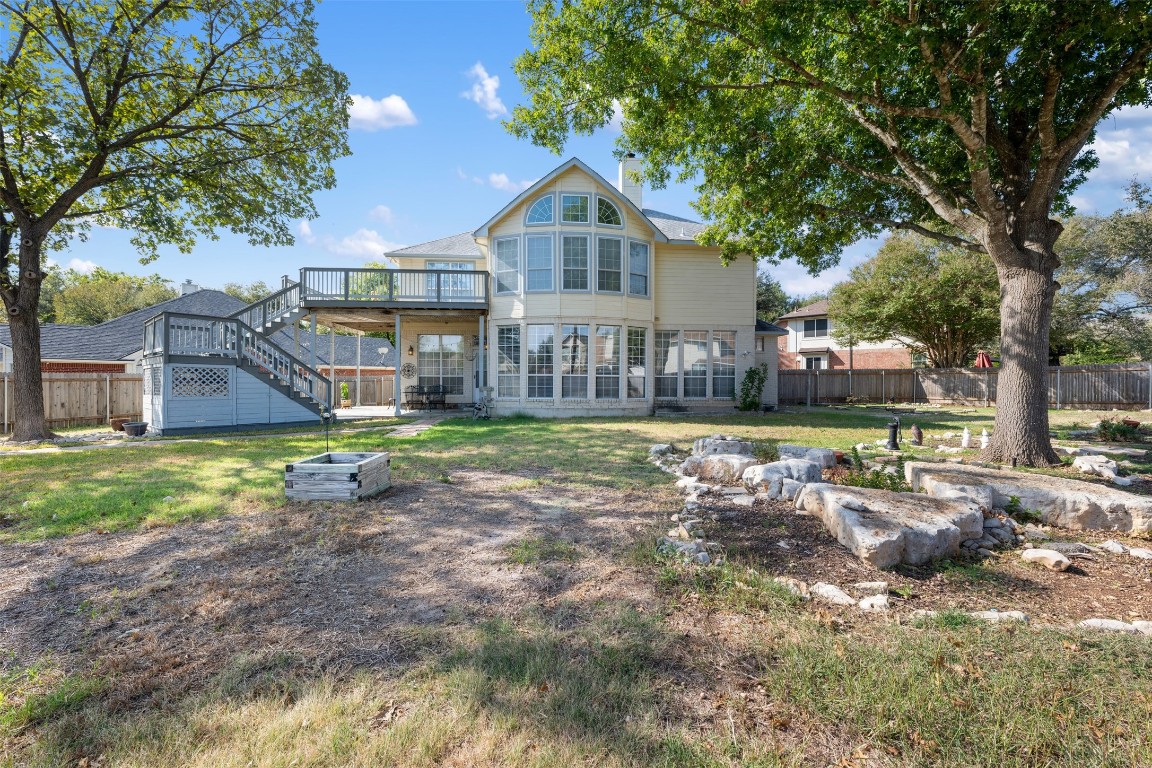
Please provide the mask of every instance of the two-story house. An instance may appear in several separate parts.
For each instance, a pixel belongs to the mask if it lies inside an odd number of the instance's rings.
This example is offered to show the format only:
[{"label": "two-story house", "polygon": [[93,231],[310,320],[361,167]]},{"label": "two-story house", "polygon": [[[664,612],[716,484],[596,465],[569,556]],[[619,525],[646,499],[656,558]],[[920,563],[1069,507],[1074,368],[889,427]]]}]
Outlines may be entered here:
[{"label": "two-story house", "polygon": [[[575,157],[565,162],[518,195],[477,229],[386,253],[397,269],[302,268],[299,281],[219,322],[195,316],[156,318],[145,334],[145,366],[157,372],[147,377],[146,411],[161,430],[190,428],[189,424],[224,425],[227,393],[254,401],[272,421],[305,420],[304,410],[319,415],[331,404],[332,393],[314,356],[319,344],[295,342],[296,354],[272,343],[268,335],[310,314],[310,325],[395,333],[398,366],[395,375],[398,414],[415,388],[437,391],[447,407],[472,404],[489,392],[498,414],[520,413],[545,416],[649,414],[665,406],[688,411],[731,411],[742,378],[750,367],[765,364],[770,372],[760,402],[769,407],[777,404],[777,338],[784,330],[755,320],[756,264],[746,256],[723,265],[719,248],[698,244],[701,223],[643,207],[641,186],[634,179],[640,161],[630,155],[622,161],[616,186]],[[254,392],[250,377],[271,379],[293,406],[266,405]],[[193,383],[177,390],[190,395],[182,416],[172,420],[167,381],[175,375]],[[233,375],[188,367],[199,358],[239,368]],[[247,418],[243,404],[233,408],[237,426]]]},{"label": "two-story house", "polygon": [[886,340],[878,343],[866,342],[843,343],[832,336],[833,324],[829,317],[827,300],[822,300],[797,309],[779,318],[775,324],[787,332],[779,337],[779,368],[783,370],[862,369],[881,369],[908,368],[913,366],[913,357],[909,349],[898,340]]}]

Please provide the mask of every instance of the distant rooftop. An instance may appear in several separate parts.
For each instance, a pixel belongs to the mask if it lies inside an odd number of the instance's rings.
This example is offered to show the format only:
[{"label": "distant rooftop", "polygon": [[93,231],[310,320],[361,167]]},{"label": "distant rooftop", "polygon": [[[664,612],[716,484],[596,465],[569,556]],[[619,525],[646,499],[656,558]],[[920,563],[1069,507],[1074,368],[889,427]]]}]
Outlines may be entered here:
[{"label": "distant rooftop", "polygon": [[406,257],[417,256],[449,256],[475,258],[480,258],[482,254],[471,232],[466,232],[388,252],[386,255]]},{"label": "distant rooftop", "polygon": [[828,314],[828,300],[822,300],[799,308],[777,319],[782,320],[824,316]]}]

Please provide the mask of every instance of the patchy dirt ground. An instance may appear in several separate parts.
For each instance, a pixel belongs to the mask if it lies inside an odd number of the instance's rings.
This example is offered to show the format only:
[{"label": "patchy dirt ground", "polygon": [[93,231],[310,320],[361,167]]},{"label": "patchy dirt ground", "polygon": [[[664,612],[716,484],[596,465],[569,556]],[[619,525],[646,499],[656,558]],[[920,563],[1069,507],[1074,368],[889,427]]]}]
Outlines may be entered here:
[{"label": "patchy dirt ground", "polygon": [[[809,583],[824,581],[844,587],[852,583],[882,579],[889,582],[894,610],[899,616],[917,609],[1022,610],[1036,623],[1065,625],[1087,618],[1116,618],[1128,621],[1152,618],[1152,565],[1127,555],[1100,553],[1074,558],[1072,568],[1060,574],[1020,561],[1019,550],[1001,550],[993,561],[982,563],[962,560],[923,567],[903,566],[894,571],[880,572],[859,561],[827,533],[817,518],[796,514],[791,502],[758,500],[751,513],[729,506],[717,496],[709,496],[709,511],[721,518],[708,529],[708,537],[724,544],[732,558],[768,574],[790,576]],[[1130,540],[1114,533],[1053,531],[1054,540],[1098,543],[1110,538],[1135,546],[1149,546],[1148,541]]]},{"label": "patchy dirt ground", "polygon": [[[425,628],[513,615],[528,605],[546,605],[561,598],[592,599],[601,594],[643,607],[656,599],[650,583],[634,571],[617,566],[622,553],[661,516],[659,495],[610,491],[600,493],[568,489],[522,476],[459,471],[447,482],[405,483],[364,504],[297,503],[283,511],[111,535],[88,534],[38,543],[7,546],[0,567],[0,644],[22,665],[51,654],[64,668],[114,674],[118,683],[107,705],[116,710],[196,690],[239,652],[285,651],[328,673],[354,667],[395,668],[429,650],[436,637]],[[522,566],[509,563],[509,546],[540,536],[574,544],[578,556],[571,561]]]}]

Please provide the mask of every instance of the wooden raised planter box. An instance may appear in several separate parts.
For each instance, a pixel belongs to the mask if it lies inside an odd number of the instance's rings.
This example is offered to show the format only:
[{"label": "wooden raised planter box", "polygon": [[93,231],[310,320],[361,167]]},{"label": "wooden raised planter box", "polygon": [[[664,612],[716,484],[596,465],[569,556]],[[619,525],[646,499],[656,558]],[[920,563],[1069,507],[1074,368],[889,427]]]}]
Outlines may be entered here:
[{"label": "wooden raised planter box", "polygon": [[348,500],[371,496],[390,487],[390,453],[326,453],[286,465],[285,474],[285,490],[288,498],[302,500]]}]

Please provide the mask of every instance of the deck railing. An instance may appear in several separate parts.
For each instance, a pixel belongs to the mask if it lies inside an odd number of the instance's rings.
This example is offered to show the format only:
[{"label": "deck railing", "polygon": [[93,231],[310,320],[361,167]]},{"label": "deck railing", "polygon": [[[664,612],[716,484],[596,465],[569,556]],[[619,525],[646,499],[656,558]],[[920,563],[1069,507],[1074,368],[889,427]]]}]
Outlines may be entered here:
[{"label": "deck railing", "polygon": [[291,315],[300,309],[300,285],[296,282],[290,282],[280,290],[241,309],[230,316],[256,329],[264,330],[278,323],[284,324],[291,321]]},{"label": "deck railing", "polygon": [[145,357],[160,355],[166,360],[174,356],[212,358],[228,358],[245,361],[256,366],[287,385],[296,393],[306,395],[321,404],[331,405],[329,380],[321,374],[292,355],[244,322],[233,318],[220,318],[180,313],[163,313],[146,322],[144,353]]},{"label": "deck railing", "polygon": [[311,301],[364,303],[429,304],[486,304],[488,300],[488,273],[484,271],[462,270],[407,270],[332,268],[303,268],[301,272],[301,300],[305,303]]}]

